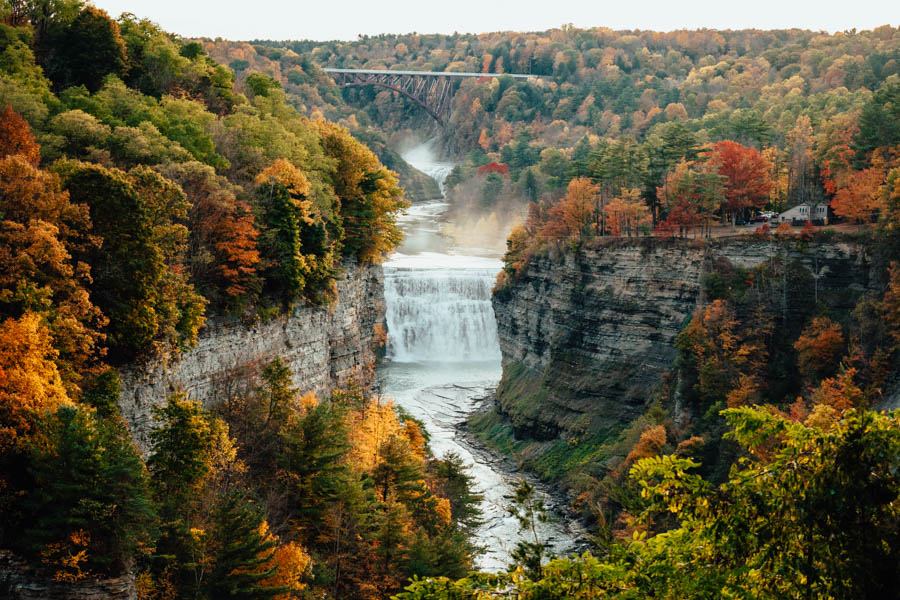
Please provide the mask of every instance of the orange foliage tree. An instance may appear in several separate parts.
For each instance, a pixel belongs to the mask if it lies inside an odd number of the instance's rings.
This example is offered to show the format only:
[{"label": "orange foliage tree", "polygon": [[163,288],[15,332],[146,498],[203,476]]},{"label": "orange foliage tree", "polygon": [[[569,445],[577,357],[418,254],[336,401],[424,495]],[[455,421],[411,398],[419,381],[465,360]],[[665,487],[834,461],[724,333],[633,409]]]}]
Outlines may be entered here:
[{"label": "orange foliage tree", "polygon": [[855,368],[849,368],[837,376],[823,380],[810,398],[813,405],[826,405],[839,412],[861,406],[865,398],[865,394],[854,382],[854,378],[857,372]]},{"label": "orange foliage tree", "polygon": [[613,199],[604,207],[607,225],[612,235],[620,235],[625,234],[629,237],[637,233],[641,227],[649,225],[652,221],[652,217],[649,208],[640,196],[641,192],[636,187],[622,192],[620,196]]},{"label": "orange foliage tree", "polygon": [[40,315],[27,313],[17,319],[6,319],[0,326],[0,454],[10,450],[32,434],[36,416],[70,402],[55,362],[57,351],[52,347],[50,332],[42,325]]},{"label": "orange foliage tree", "polygon": [[217,175],[211,167],[195,162],[167,165],[162,171],[164,176],[179,183],[191,204],[189,215],[190,230],[189,249],[191,276],[205,297],[216,300],[224,293],[223,303],[237,304],[243,299],[252,299],[259,287],[257,268],[260,258],[257,246],[258,231],[250,207],[237,198],[238,190],[223,177]]},{"label": "orange foliage tree", "polygon": [[730,140],[724,140],[714,145],[709,154],[709,161],[718,167],[718,173],[726,178],[725,182],[723,211],[731,213],[733,223],[736,214],[745,209],[764,206],[769,195],[775,186],[771,178],[771,167],[761,152],[755,149]]},{"label": "orange foliage tree", "polygon": [[833,372],[841,355],[844,345],[844,338],[839,324],[826,317],[816,317],[803,331],[794,346],[798,353],[798,366],[805,375],[811,378],[817,378]]},{"label": "orange foliage tree", "polygon": [[[765,367],[767,352],[763,338],[771,333],[771,321],[758,311],[754,316],[759,325],[750,332],[742,332],[733,309],[723,300],[716,300],[704,308],[698,308],[690,324],[677,338],[677,345],[683,351],[693,356],[697,363],[698,379],[698,388],[702,396],[710,400],[727,399],[733,404],[743,403],[740,398],[749,398],[755,395],[760,376]],[[743,392],[728,398],[729,394],[738,387],[744,388]]]},{"label": "orange foliage tree", "polygon": [[548,220],[542,232],[543,236],[550,240],[557,241],[582,237],[588,237],[595,228],[595,222],[598,215],[598,200],[599,188],[587,178],[579,177],[571,180],[568,186],[566,196],[556,204],[548,210]]},{"label": "orange foliage tree", "polygon": [[92,302],[87,290],[91,281],[89,267],[73,258],[87,248],[96,245],[95,239],[88,234],[90,223],[86,207],[70,203],[68,194],[61,190],[59,178],[36,168],[20,154],[0,159],[0,245],[0,317],[17,318],[27,311],[40,314],[49,330],[56,353],[56,362],[71,393],[75,392],[77,383],[81,376],[99,368],[98,360],[102,355],[103,328],[107,320]]},{"label": "orange foliage tree", "polygon": [[28,124],[20,115],[13,110],[11,105],[7,104],[5,108],[0,112],[0,158],[12,155],[20,155],[32,165],[37,166],[40,161],[40,149]]},{"label": "orange foliage tree", "polygon": [[854,220],[860,228],[863,222],[872,218],[878,211],[885,206],[881,192],[881,186],[884,180],[884,173],[880,168],[872,167],[859,171],[853,171],[846,178],[845,184],[838,189],[831,204],[834,211],[837,215]]}]

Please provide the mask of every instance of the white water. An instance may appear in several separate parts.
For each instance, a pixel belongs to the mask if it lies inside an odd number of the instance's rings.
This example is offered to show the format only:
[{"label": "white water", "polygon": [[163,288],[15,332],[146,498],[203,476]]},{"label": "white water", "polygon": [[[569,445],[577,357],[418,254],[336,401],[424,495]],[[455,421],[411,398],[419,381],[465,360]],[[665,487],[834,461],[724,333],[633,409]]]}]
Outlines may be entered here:
[{"label": "white water", "polygon": [[452,256],[434,253],[424,253],[416,255],[397,255],[386,265],[385,292],[387,303],[387,327],[389,332],[387,357],[394,362],[461,362],[498,361],[500,357],[495,318],[490,303],[491,288],[501,265],[500,260],[471,257]]},{"label": "white water", "polygon": [[444,190],[444,181],[455,166],[452,162],[440,161],[436,160],[437,150],[436,146],[437,142],[437,138],[432,138],[424,143],[411,149],[402,155],[407,163],[436,180],[443,194]]},{"label": "white water", "polygon": [[[482,250],[455,247],[439,234],[438,218],[448,208],[446,203],[438,201],[415,204],[400,221],[406,235],[404,245],[384,264],[388,335],[387,359],[379,370],[380,391],[425,424],[434,454],[441,457],[448,452],[459,454],[468,465],[485,500],[482,506],[485,522],[476,533],[476,543],[487,550],[479,557],[476,567],[488,571],[504,570],[509,561],[509,553],[520,538],[517,521],[505,512],[517,480],[505,470],[503,460],[469,444],[456,429],[498,383],[501,373],[499,342],[490,297],[494,280],[502,265],[499,259]],[[441,182],[454,165],[432,160],[432,141],[404,154],[406,161]],[[539,536],[558,555],[572,549],[575,534],[563,520],[539,525]]]}]

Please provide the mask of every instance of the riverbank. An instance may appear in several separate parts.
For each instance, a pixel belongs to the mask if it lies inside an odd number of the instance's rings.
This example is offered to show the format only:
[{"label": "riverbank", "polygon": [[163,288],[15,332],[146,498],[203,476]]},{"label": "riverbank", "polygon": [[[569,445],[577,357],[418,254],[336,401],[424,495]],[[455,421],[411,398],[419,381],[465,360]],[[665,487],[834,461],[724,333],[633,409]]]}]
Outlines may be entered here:
[{"label": "riverbank", "polygon": [[466,446],[478,460],[510,478],[517,481],[523,478],[536,489],[544,503],[549,517],[564,526],[569,535],[564,539],[558,539],[553,536],[539,540],[548,547],[553,556],[562,556],[580,554],[595,547],[588,539],[588,534],[572,507],[572,497],[567,493],[543,481],[533,472],[526,470],[512,454],[501,453],[484,443],[470,426],[470,418],[491,412],[495,398],[496,388],[492,388],[489,394],[474,399],[474,410],[467,415],[466,419],[457,423],[454,428],[459,436],[460,443]]}]

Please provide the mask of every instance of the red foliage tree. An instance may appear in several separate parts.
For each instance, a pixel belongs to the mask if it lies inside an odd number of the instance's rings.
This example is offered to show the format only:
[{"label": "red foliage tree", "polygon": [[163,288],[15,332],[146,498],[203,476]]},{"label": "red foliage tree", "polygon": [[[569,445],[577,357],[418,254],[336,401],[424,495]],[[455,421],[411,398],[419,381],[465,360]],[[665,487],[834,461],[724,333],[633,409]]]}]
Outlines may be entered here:
[{"label": "red foliage tree", "polygon": [[478,168],[477,175],[485,175],[490,173],[494,173],[508,177],[509,175],[509,169],[506,163],[491,162]]},{"label": "red foliage tree", "polygon": [[725,200],[723,210],[731,213],[732,217],[745,208],[763,207],[774,186],[771,176],[770,166],[762,153],[755,149],[730,140],[724,140],[714,145],[710,154],[710,161],[718,166],[718,173],[726,178],[724,192]]}]

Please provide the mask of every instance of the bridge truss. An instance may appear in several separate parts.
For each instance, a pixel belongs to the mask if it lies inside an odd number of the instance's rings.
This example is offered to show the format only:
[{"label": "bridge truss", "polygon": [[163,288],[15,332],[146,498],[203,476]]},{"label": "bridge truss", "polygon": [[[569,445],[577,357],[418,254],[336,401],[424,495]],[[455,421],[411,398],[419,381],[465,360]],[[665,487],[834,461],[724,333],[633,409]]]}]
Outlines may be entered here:
[{"label": "bridge truss", "polygon": [[366,86],[370,85],[392,90],[404,96],[422,108],[443,127],[449,120],[452,96],[454,91],[453,80],[464,78],[494,78],[506,75],[514,78],[529,79],[536,79],[536,76],[516,74],[441,72],[418,71],[401,71],[324,68],[334,78],[339,87]]}]

